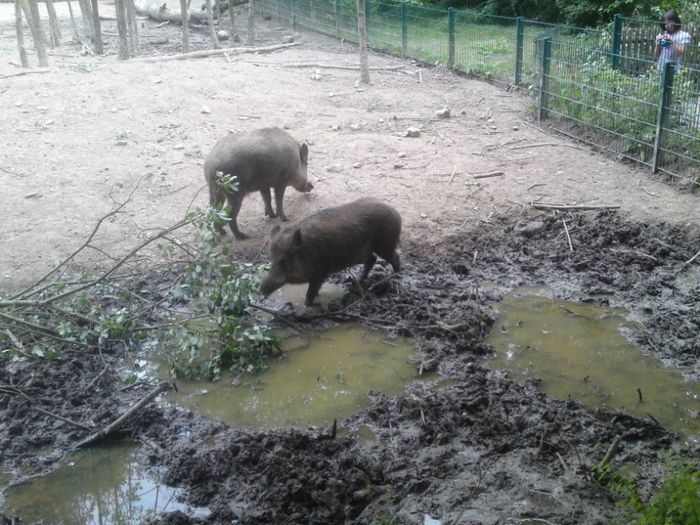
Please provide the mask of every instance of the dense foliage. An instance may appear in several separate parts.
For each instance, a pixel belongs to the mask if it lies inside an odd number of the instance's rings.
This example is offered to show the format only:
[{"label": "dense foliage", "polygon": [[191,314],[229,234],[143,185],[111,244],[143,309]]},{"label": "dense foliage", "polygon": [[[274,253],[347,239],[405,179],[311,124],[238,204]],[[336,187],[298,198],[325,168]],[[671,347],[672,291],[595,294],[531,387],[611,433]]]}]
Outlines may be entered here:
[{"label": "dense foliage", "polygon": [[677,9],[683,19],[684,15],[695,17],[700,9],[697,3],[686,0],[680,1],[668,0],[660,2],[652,0],[534,0],[421,0],[422,4],[444,7],[450,7],[475,10],[488,14],[513,17],[522,16],[530,19],[556,23],[565,23],[580,26],[597,26],[610,22],[614,14],[618,13],[623,15],[647,18],[659,18],[662,12],[672,7]]}]

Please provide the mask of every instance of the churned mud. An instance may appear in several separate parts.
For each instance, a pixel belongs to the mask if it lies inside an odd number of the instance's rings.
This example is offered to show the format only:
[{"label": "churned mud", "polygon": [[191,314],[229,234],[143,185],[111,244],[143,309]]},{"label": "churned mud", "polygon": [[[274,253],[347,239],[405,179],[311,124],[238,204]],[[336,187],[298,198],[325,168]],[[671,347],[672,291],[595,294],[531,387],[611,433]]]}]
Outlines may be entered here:
[{"label": "churned mud", "polygon": [[[694,227],[630,223],[613,212],[589,213],[553,217],[549,214],[499,218],[433,244],[410,241],[403,244],[402,273],[393,276],[390,266],[378,264],[361,294],[356,289],[324,312],[299,310],[295,321],[309,330],[330,320],[355,320],[391,333],[414,337],[416,373],[437,372],[432,380],[412,383],[401,396],[370,393],[372,406],[339,422],[339,432],[333,437],[331,420],[325,428],[254,431],[231,428],[186,411],[149,405],[119,433],[122,439],[142,440],[150,464],[165,468],[165,482],[186,490],[187,503],[210,510],[209,517],[190,517],[180,511],[159,517],[157,523],[326,524],[368,524],[388,517],[405,524],[423,524],[426,514],[446,524],[483,524],[535,518],[570,524],[608,523],[616,509],[589,474],[617,434],[622,439],[613,464],[634,464],[639,470],[637,481],[643,489],[658,480],[658,461],[677,440],[653,421],[601,410],[589,412],[574,400],[556,401],[538,391],[536,380],[517,385],[503,372],[488,370],[484,359],[492,351],[483,341],[496,316],[490,305],[516,286],[546,283],[558,297],[625,306],[644,328],[638,342],[645,351],[653,351],[697,380],[697,356],[700,351],[700,282],[697,268],[686,264],[700,242],[700,230]],[[151,387],[144,384],[119,389],[118,366],[104,367],[124,359],[123,349],[114,346],[102,355],[67,353],[57,360],[14,363],[0,370],[0,401],[2,461],[22,477],[49,471],[66,450],[88,434],[74,423],[106,424]],[[566,220],[574,251],[570,251],[562,219]],[[134,284],[157,289],[153,278]],[[60,414],[74,424],[49,416],[46,411]]]}]

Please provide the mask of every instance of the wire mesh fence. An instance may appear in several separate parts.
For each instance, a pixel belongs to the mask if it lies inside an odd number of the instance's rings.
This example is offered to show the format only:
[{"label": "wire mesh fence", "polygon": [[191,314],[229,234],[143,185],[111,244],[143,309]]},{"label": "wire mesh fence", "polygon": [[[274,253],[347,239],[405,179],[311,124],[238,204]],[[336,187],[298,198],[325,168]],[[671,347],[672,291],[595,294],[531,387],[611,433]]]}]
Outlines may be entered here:
[{"label": "wire mesh fence", "polygon": [[[499,83],[525,85],[536,95],[538,116],[560,131],[648,166],[655,171],[662,171],[700,186],[700,39],[700,27],[688,24],[683,27],[693,38],[682,56],[682,67],[672,66],[669,75],[655,63],[656,37],[660,30],[659,22],[617,16],[604,30],[545,23],[525,19],[485,15],[467,10],[432,8],[401,1],[385,2],[366,0],[369,46],[376,50],[450,68]],[[357,16],[355,0],[256,0],[257,11],[265,17],[306,30],[357,43]]]}]

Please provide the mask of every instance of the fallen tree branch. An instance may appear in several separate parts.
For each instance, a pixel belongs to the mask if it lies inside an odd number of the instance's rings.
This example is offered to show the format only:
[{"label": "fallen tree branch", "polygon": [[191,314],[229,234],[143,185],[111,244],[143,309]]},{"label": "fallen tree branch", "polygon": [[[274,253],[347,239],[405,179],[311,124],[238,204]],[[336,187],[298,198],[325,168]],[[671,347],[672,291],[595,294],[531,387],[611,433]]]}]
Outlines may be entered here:
[{"label": "fallen tree branch", "polygon": [[[360,66],[350,65],[338,65],[314,63],[269,63],[249,62],[253,65],[260,66],[266,66],[273,65],[288,68],[307,68],[330,69],[349,70],[353,71],[360,70]],[[399,66],[371,67],[368,70],[377,71],[394,71],[404,69],[405,65],[397,65]]]},{"label": "fallen tree branch", "polygon": [[96,441],[102,440],[114,432],[129,419],[162,392],[171,388],[170,383],[163,381],[154,389],[148,393],[126,412],[111,423],[99,431],[87,437],[74,446],[75,449],[83,447]]},{"label": "fallen tree branch", "polygon": [[0,75],[0,79],[5,79],[7,78],[20,76],[39,73],[49,73],[55,70],[51,68],[43,68],[41,69],[34,69],[12,73]]},{"label": "fallen tree branch", "polygon": [[261,53],[272,52],[300,45],[300,43],[292,43],[261,47],[252,47],[206,50],[180,54],[154,57],[148,57],[127,61],[130,62],[147,62],[145,63],[203,58],[226,55],[226,56],[250,53]]},{"label": "fallen tree branch", "polygon": [[559,146],[562,147],[567,147],[581,151],[585,151],[581,148],[573,145],[562,143],[540,143],[536,144],[532,144],[520,146],[515,146],[506,149],[509,151],[524,149],[550,146],[555,147]]},{"label": "fallen tree branch", "polygon": [[536,209],[548,210],[569,211],[598,210],[619,209],[621,205],[572,205],[554,204],[538,203],[534,202],[530,205]]}]

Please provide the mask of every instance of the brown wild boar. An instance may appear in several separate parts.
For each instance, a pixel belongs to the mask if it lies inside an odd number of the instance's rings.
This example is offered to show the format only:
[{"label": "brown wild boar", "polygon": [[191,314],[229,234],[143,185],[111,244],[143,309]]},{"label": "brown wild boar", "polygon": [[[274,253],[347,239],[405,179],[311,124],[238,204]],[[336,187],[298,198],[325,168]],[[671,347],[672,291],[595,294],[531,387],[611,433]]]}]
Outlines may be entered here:
[{"label": "brown wild boar", "polygon": [[[283,221],[287,220],[283,210],[283,197],[287,186],[292,186],[300,192],[308,192],[314,187],[307,179],[308,148],[306,144],[299,144],[290,134],[279,128],[265,128],[241,134],[230,134],[218,141],[207,156],[204,163],[204,175],[209,187],[210,206],[222,206],[227,199],[230,208],[229,227],[238,240],[248,238],[238,229],[237,218],[243,198],[247,193],[260,191],[265,205],[265,215],[274,218],[278,216]],[[233,192],[225,191],[218,182],[217,172],[237,177],[238,190]],[[276,215],[271,206],[271,187],[275,192]]]},{"label": "brown wild boar", "polygon": [[262,281],[261,290],[263,294],[268,295],[287,283],[309,283],[305,300],[307,306],[311,305],[326,278],[333,273],[360,263],[365,264],[362,278],[366,278],[379,256],[391,264],[394,272],[398,272],[400,267],[399,255],[396,250],[399,240],[401,228],[401,216],[394,208],[374,198],[363,198],[341,206],[320,211],[282,229],[277,224],[271,231],[271,244],[272,266]]}]

